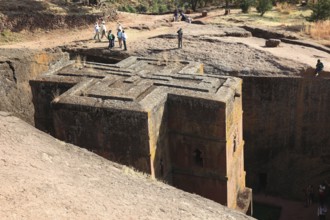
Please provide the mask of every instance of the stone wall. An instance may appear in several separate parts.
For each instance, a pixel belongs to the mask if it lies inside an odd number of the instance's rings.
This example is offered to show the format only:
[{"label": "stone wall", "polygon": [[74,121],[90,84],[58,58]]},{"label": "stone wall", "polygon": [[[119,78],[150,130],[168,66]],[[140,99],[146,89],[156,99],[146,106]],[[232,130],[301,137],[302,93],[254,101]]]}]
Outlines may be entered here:
[{"label": "stone wall", "polygon": [[34,124],[34,113],[31,89],[29,85],[29,80],[34,79],[43,73],[54,70],[56,69],[58,65],[63,66],[69,59],[68,53],[63,53],[59,50],[42,51],[22,49],[0,49],[0,96],[2,97],[0,100],[0,111],[4,111],[13,112],[17,116],[29,123]]},{"label": "stone wall", "polygon": [[244,155],[243,125],[242,96],[242,81],[237,81],[236,83],[235,90],[232,90],[230,94],[230,101],[227,101],[226,110],[226,138],[227,142],[226,147],[227,169],[227,176],[229,180],[227,184],[228,190],[228,203],[233,204],[237,202],[237,198],[243,194],[246,189],[245,187],[241,187],[246,185],[245,182]]},{"label": "stone wall", "polygon": [[303,197],[302,189],[309,184],[317,185],[322,181],[330,178],[329,168],[330,166],[330,140],[329,136],[330,124],[330,95],[329,91],[330,85],[330,80],[323,78],[308,77],[304,78],[272,77],[243,77],[243,92],[244,96],[243,100],[244,120],[245,158],[245,166],[248,174],[247,179],[247,185],[251,186],[257,191],[259,190],[288,197],[301,198]]},{"label": "stone wall", "polygon": [[168,110],[169,118],[168,122],[170,155],[171,159],[173,178],[173,185],[190,192],[195,192],[220,203],[227,205],[227,200],[229,196],[227,194],[227,168],[226,147],[225,118],[226,106],[224,103],[215,101],[174,95],[170,95],[168,101]]},{"label": "stone wall", "polygon": [[68,90],[77,83],[76,82],[66,83],[46,82],[34,84],[32,80],[31,82],[33,85],[31,87],[33,98],[33,103],[35,103],[34,108],[35,112],[34,117],[35,126],[39,129],[48,133],[52,135],[55,135],[53,120],[52,106],[51,104],[53,100]]},{"label": "stone wall", "polygon": [[56,137],[68,143],[72,143],[85,148],[102,156],[110,160],[133,167],[143,172],[150,173],[149,141],[147,119],[147,114],[143,112],[125,111],[116,109],[98,108],[87,106],[82,106],[64,105],[58,104],[53,113],[55,133]]}]

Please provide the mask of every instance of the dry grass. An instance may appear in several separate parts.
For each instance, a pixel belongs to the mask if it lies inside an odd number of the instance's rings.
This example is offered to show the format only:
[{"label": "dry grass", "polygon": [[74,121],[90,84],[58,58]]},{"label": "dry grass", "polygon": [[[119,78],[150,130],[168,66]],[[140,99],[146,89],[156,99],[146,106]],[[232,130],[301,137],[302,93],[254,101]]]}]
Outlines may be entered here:
[{"label": "dry grass", "polygon": [[22,37],[21,34],[17,33],[15,33],[9,30],[10,29],[5,29],[4,31],[0,32],[0,46],[3,43],[16,42],[20,41]]},{"label": "dry grass", "polygon": [[133,167],[123,166],[122,169],[124,174],[129,176],[142,177],[147,179],[150,180],[154,181],[154,180],[150,175],[150,174],[142,172],[141,172],[137,170]]},{"label": "dry grass", "polygon": [[75,67],[80,69],[83,68],[85,65],[86,67],[86,57],[82,57],[79,55],[78,55],[75,60],[74,68]]},{"label": "dry grass", "polygon": [[330,21],[328,20],[326,21],[321,21],[307,25],[305,26],[304,31],[307,34],[311,36],[311,38],[318,40],[330,40]]},{"label": "dry grass", "polygon": [[277,3],[276,5],[276,9],[281,13],[286,14],[290,14],[294,11],[298,9],[297,8],[296,5],[290,4],[286,2],[282,3]]}]

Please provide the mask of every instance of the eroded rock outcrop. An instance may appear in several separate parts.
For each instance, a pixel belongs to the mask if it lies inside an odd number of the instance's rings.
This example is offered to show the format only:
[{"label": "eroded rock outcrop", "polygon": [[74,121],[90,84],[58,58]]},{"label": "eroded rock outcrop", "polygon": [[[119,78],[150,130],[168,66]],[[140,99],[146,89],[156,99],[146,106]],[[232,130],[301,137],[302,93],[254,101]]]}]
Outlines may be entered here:
[{"label": "eroded rock outcrop", "polygon": [[13,112],[17,116],[32,124],[34,123],[33,114],[34,116],[34,107],[33,109],[31,90],[29,84],[29,80],[34,78],[43,73],[52,69],[56,69],[57,65],[68,61],[68,54],[64,53],[59,50],[37,51],[18,49],[0,49],[0,94],[1,98],[0,103],[0,110]]},{"label": "eroded rock outcrop", "polygon": [[57,140],[37,130],[21,120],[6,113],[0,112],[0,166],[0,176],[4,177],[0,186],[0,216],[4,219],[21,218],[28,219],[149,219],[202,219],[243,220],[254,219],[241,213],[227,208],[219,204],[201,197],[181,191],[163,183],[151,179],[142,173],[138,173],[126,167],[111,162],[83,149]]}]

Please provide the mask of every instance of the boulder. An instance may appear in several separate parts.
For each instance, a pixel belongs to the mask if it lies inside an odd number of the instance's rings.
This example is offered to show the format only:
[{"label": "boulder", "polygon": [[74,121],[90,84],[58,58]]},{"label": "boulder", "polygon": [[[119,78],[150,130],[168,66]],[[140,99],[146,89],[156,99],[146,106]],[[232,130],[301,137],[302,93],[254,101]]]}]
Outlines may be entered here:
[{"label": "boulder", "polygon": [[278,47],[280,45],[281,41],[282,40],[276,39],[268,39],[267,41],[266,39],[265,46],[268,47]]}]

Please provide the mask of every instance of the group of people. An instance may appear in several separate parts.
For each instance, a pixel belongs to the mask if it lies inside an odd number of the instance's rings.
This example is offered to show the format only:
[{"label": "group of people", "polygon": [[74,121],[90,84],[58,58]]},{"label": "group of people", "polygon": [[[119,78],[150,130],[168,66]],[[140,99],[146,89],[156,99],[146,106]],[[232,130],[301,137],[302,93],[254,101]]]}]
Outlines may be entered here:
[{"label": "group of people", "polygon": [[[100,42],[103,37],[106,36],[106,30],[105,21],[103,19],[99,19],[99,21],[95,23],[94,27],[94,31],[95,35],[94,36],[94,40],[96,40],[96,39]],[[101,33],[101,37],[100,39],[100,35]],[[100,23],[102,24],[99,24]]]},{"label": "group of people", "polygon": [[[100,43],[104,36],[105,37],[107,38],[109,42],[108,49],[111,50],[115,45],[115,40],[117,35],[117,37],[119,45],[119,49],[120,48],[124,47],[124,50],[127,50],[127,46],[126,42],[127,38],[127,35],[123,29],[120,23],[118,23],[117,31],[116,36],[112,33],[112,29],[107,32],[106,31],[105,21],[102,19],[98,19],[100,20],[96,22],[94,27],[94,31],[95,35],[94,36],[94,40],[98,40]],[[101,23],[101,26],[98,24]],[[100,36],[101,33],[101,38]]]},{"label": "group of people", "polygon": [[[320,220],[325,220],[326,218],[327,213],[326,198],[329,186],[328,182],[324,181],[324,182],[320,184],[317,191],[318,191],[318,200],[317,215],[319,219]],[[308,185],[304,191],[306,200],[305,206],[308,207],[314,203],[315,202],[314,187],[313,185]]]},{"label": "group of people", "polygon": [[180,20],[183,21],[187,21],[185,22],[191,23],[191,18],[188,16],[184,14],[182,10],[175,9],[174,14],[173,21],[179,21],[179,17],[180,18],[181,18]]},{"label": "group of people", "polygon": [[[109,42],[108,49],[111,50],[115,45],[115,40],[117,36],[119,47],[120,48],[124,47],[124,50],[127,50],[127,46],[126,42],[127,38],[127,35],[123,29],[120,23],[118,23],[117,31],[116,36],[113,34],[112,30],[109,30],[107,34],[106,29],[105,21],[104,20],[100,20],[101,25],[100,27],[99,22],[96,22],[94,28],[94,32],[95,34],[93,39],[98,41],[99,43],[103,37],[106,37],[107,38]],[[182,48],[182,44],[183,34],[182,28],[181,28],[177,31],[178,37],[178,48]],[[101,33],[101,38],[100,36]]]}]

